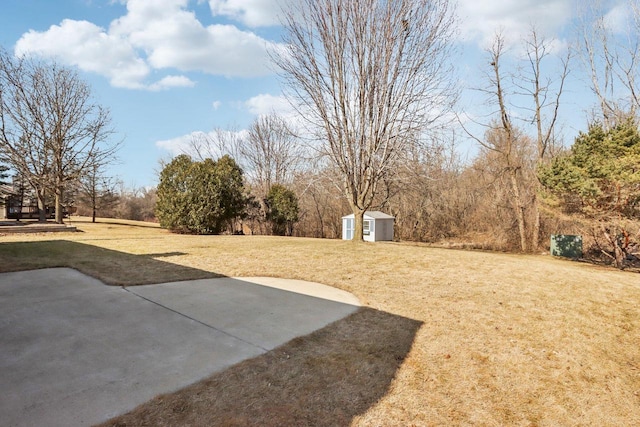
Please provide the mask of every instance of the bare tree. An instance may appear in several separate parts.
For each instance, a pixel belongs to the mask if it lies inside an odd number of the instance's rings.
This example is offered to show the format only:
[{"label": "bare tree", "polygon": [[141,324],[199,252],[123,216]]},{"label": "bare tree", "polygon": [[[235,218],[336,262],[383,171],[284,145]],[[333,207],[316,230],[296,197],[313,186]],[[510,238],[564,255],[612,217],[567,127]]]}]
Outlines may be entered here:
[{"label": "bare tree", "polygon": [[200,161],[207,159],[217,159],[227,154],[236,160],[238,157],[238,151],[244,132],[239,131],[232,128],[225,129],[221,128],[215,128],[211,133],[197,132],[193,133],[187,147],[182,154],[186,154]]},{"label": "bare tree", "polygon": [[584,2],[579,29],[579,39],[583,62],[591,82],[591,88],[598,101],[598,111],[595,118],[602,121],[607,130],[628,116],[635,117],[640,107],[640,5],[638,0],[628,0],[618,5],[620,7],[628,7],[626,16],[629,20],[626,24],[610,22],[607,17],[608,11],[605,7],[609,4],[598,0]]},{"label": "bare tree", "polygon": [[340,179],[336,175],[335,167],[329,166],[320,162],[314,162],[313,167],[304,169],[297,173],[294,180],[293,186],[299,199],[300,213],[300,220],[297,229],[298,234],[305,236],[324,238],[339,238],[341,234],[342,220],[342,212],[349,207],[339,184]]},{"label": "bare tree", "polygon": [[108,111],[92,102],[90,88],[74,71],[54,63],[49,63],[32,58],[14,58],[5,52],[0,52],[0,149],[36,190],[41,212],[40,219],[43,220],[45,192],[51,188],[55,194],[56,222],[62,223],[64,194],[65,186],[79,177],[94,162],[103,163],[114,155],[119,144],[106,145],[112,132]]},{"label": "bare tree", "polygon": [[[502,34],[498,31],[488,52],[490,68],[486,76],[487,87],[480,90],[487,94],[490,104],[496,106],[496,110],[491,113],[498,117],[487,123],[478,123],[487,130],[482,137],[474,136],[463,126],[469,135],[479,143],[486,152],[480,154],[500,164],[498,169],[492,168],[496,181],[505,184],[508,189],[508,195],[518,230],[520,251],[534,251],[538,249],[541,230],[540,208],[538,195],[540,184],[536,177],[536,170],[550,158],[556,150],[557,130],[561,100],[569,70],[571,51],[567,50],[563,57],[552,52],[552,42],[540,35],[535,28],[531,28],[529,35],[523,41],[524,59],[512,58],[520,66],[509,71],[509,62],[506,53],[506,43]],[[560,65],[560,70],[557,74],[550,71],[555,59]],[[521,120],[521,126],[516,126],[513,116]],[[530,131],[530,138],[526,131]]]},{"label": "bare tree", "polygon": [[[571,50],[567,49],[565,56],[560,58],[560,70],[556,80],[543,73],[543,67],[551,56],[552,42],[540,35],[536,29],[532,28],[527,39],[524,40],[526,56],[526,66],[516,77],[516,84],[523,95],[531,99],[532,104],[531,108],[525,108],[529,113],[525,119],[533,123],[535,127],[537,160],[536,165],[536,170],[553,155],[554,144],[556,139],[556,130],[559,117],[559,112],[566,79],[569,73],[569,66],[571,59]],[[537,178],[534,182],[535,188],[532,194],[531,206],[533,218],[531,241],[531,250],[537,250],[539,245],[541,224],[538,194],[540,190],[540,184]]]},{"label": "bare tree", "polygon": [[283,12],[286,49],[274,54],[274,61],[298,111],[317,132],[320,154],[329,158],[340,171],[344,193],[355,216],[354,241],[363,240],[363,215],[378,194],[381,180],[394,176],[397,165],[408,145],[415,144],[419,137],[445,113],[453,95],[448,58],[452,39],[454,20],[449,0],[401,0],[391,1],[369,0],[301,0]]},{"label": "bare tree", "polygon": [[128,188],[121,182],[116,182],[116,193],[118,204],[107,211],[108,215],[118,218],[142,221],[151,221],[156,222],[155,213],[155,208],[157,201],[157,193],[156,188],[148,188],[144,187],[138,188]]},{"label": "bare tree", "polygon": [[390,212],[396,219],[396,235],[403,240],[428,241],[433,242],[458,236],[466,229],[466,213],[470,205],[465,197],[473,191],[470,187],[463,189],[463,165],[455,145],[455,133],[448,133],[415,153],[413,158],[405,160],[404,166],[400,172],[400,179],[395,180],[393,184],[396,188],[391,191],[391,196],[388,202]]},{"label": "bare tree", "polygon": [[298,140],[285,120],[273,113],[256,118],[250,126],[246,136],[240,140],[238,152],[240,157],[240,162],[244,168],[249,180],[260,187],[262,196],[266,196],[273,184],[286,184],[291,181],[292,175],[301,161],[303,154]]},{"label": "bare tree", "polygon": [[26,83],[35,77],[27,74],[29,68],[20,61],[15,61],[6,51],[0,51],[0,148],[2,154],[18,173],[35,190],[38,203],[40,221],[46,221],[45,202],[46,191],[50,186],[50,175],[51,163],[49,143],[35,136],[39,124],[34,122],[31,112],[38,101]]},{"label": "bare tree", "polygon": [[91,214],[92,222],[96,223],[96,218],[98,210],[107,211],[113,208],[119,202],[117,192],[117,185],[116,181],[105,174],[104,167],[106,165],[94,162],[84,172],[78,181],[77,186],[77,194],[81,202],[90,208]]},{"label": "bare tree", "polygon": [[303,152],[299,140],[286,120],[274,113],[257,117],[239,139],[237,147],[238,160],[247,177],[249,191],[254,202],[253,220],[260,233],[269,233],[274,230],[268,223],[270,206],[267,199],[273,185],[277,184],[287,186],[291,185],[295,171],[302,162]]},{"label": "bare tree", "polygon": [[[561,56],[553,54],[553,41],[541,36],[536,28],[532,27],[528,36],[523,42],[526,56],[525,65],[515,78],[520,94],[530,98],[533,106],[523,109],[528,113],[524,119],[534,124],[535,128],[537,155],[538,160],[542,161],[554,155],[557,128],[562,97],[564,93],[565,83],[570,71],[572,52],[570,48]],[[556,74],[545,73],[543,69],[553,57],[559,57],[560,68]]]},{"label": "bare tree", "polygon": [[521,134],[513,124],[508,108],[501,65],[501,61],[504,55],[505,47],[504,37],[498,33],[495,37],[492,47],[488,51],[491,70],[487,75],[488,87],[485,91],[492,97],[490,101],[497,104],[497,111],[498,119],[484,125],[487,129],[483,138],[475,136],[465,128],[468,134],[480,144],[483,149],[493,152],[500,167],[497,177],[507,176],[510,188],[510,199],[514,214],[517,221],[520,244],[521,251],[528,251],[527,229],[525,219],[525,203],[521,193],[520,181],[522,176],[523,162],[518,149],[522,144],[520,140]]}]

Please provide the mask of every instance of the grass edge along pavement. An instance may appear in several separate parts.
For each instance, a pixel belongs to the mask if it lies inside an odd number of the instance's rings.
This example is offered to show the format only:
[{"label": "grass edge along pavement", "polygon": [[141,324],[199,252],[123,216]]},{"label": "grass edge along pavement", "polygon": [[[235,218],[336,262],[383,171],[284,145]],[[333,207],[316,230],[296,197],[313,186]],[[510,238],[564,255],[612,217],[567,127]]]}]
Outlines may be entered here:
[{"label": "grass edge along pavement", "polygon": [[[83,233],[48,236],[5,236],[0,239],[0,269],[9,261],[28,267],[38,263],[12,257],[6,243],[62,239],[137,256],[131,260],[158,259],[180,267],[229,276],[273,276],[320,282],[352,292],[370,309],[420,323],[408,351],[383,395],[362,412],[346,411],[358,394],[354,389],[336,387],[331,399],[339,414],[327,419],[360,425],[640,425],[640,323],[637,309],[640,298],[638,274],[543,257],[436,249],[414,244],[353,244],[341,241],[253,236],[174,236],[163,230],[105,224],[82,224]],[[302,426],[314,413],[323,414],[321,395],[331,384],[303,380],[304,390],[296,390],[307,406],[287,405],[271,395],[287,393],[288,383],[269,380],[287,377],[287,372],[312,373],[315,363],[331,365],[331,361],[355,361],[353,370],[371,354],[389,355],[391,351],[357,339],[355,325],[340,324],[341,336],[331,333],[320,346],[314,337],[303,337],[304,346],[293,348],[301,354],[293,360],[283,347],[284,362],[262,365],[260,360],[247,361],[240,371],[229,370],[175,394],[158,397],[112,425],[152,423],[157,425],[184,424],[194,420],[212,420],[212,425],[273,425],[270,420],[298,420]],[[40,263],[71,262],[120,282],[130,266],[121,264],[117,273],[105,263],[73,254],[64,257],[60,254]],[[249,374],[259,386],[255,395],[247,395],[234,382]],[[333,340],[341,341],[340,351],[319,356]],[[385,330],[385,322],[378,318],[374,329]],[[264,408],[258,413],[249,411],[252,407]],[[320,417],[306,425],[318,425]],[[149,268],[145,274],[154,275],[154,268]],[[233,420],[223,414],[238,415]]]}]

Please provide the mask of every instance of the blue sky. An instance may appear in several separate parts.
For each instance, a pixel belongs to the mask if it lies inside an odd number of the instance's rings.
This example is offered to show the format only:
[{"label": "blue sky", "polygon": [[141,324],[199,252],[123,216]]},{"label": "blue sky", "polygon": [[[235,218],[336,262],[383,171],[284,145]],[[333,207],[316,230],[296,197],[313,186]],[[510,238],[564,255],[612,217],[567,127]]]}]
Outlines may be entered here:
[{"label": "blue sky", "polygon": [[[0,45],[9,51],[42,55],[79,69],[82,77],[91,85],[96,102],[110,109],[117,136],[123,143],[119,154],[120,163],[112,167],[111,174],[119,176],[129,188],[156,185],[160,159],[167,159],[179,152],[191,133],[229,127],[242,130],[259,114],[288,109],[268,60],[267,48],[279,42],[278,2],[290,0],[2,0],[0,15]],[[500,27],[509,40],[519,40],[533,23],[546,37],[555,39],[559,50],[569,43],[571,29],[575,21],[575,0],[460,0],[458,8],[460,19],[460,33],[456,41],[460,52],[457,60],[458,78],[468,86],[478,86],[479,67],[484,66],[482,49]],[[588,89],[575,72],[569,87],[570,99],[564,107],[569,129],[584,127],[580,122],[589,101],[583,99]],[[466,105],[478,105],[471,96],[465,96]],[[612,11],[618,2],[608,1]]]}]

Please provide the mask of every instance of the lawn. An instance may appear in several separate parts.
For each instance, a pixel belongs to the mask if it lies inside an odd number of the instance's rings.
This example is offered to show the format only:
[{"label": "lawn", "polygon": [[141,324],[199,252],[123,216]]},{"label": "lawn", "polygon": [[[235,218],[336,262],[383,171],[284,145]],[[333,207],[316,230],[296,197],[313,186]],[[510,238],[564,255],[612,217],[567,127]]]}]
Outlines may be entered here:
[{"label": "lawn", "polygon": [[258,358],[251,359],[175,393],[163,395],[104,425],[256,425],[265,426],[300,425],[422,426],[439,425],[501,426],[505,425],[542,426],[575,425],[612,426],[640,426],[640,275],[543,256],[531,256],[439,249],[411,243],[352,244],[344,241],[256,236],[199,236],[175,235],[154,227],[71,221],[83,232],[0,236],[0,271],[59,266],[73,267],[113,285],[131,285],[218,276],[272,276],[320,282],[352,292],[366,306],[357,313],[322,330],[297,339]]}]

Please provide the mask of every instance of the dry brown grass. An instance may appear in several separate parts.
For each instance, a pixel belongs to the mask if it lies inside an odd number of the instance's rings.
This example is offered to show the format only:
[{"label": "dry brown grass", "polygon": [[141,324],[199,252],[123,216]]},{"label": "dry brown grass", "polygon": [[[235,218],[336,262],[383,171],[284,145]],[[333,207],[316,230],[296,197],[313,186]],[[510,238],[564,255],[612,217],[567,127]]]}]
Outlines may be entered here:
[{"label": "dry brown grass", "polygon": [[75,223],[84,233],[45,235],[9,235],[0,237],[0,271],[63,265],[77,268],[113,284],[149,283],[214,275],[286,277],[320,282],[353,292],[367,307],[348,318],[255,359],[249,360],[178,392],[159,397],[106,425],[374,425],[387,426],[470,425],[493,426],[511,425],[542,426],[575,425],[611,426],[640,425],[640,275],[540,256],[527,256],[437,249],[411,244],[355,244],[340,241],[250,236],[176,236],[159,229],[105,224]]}]

